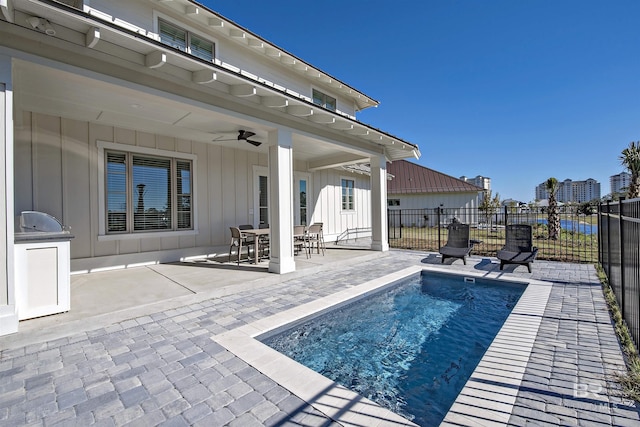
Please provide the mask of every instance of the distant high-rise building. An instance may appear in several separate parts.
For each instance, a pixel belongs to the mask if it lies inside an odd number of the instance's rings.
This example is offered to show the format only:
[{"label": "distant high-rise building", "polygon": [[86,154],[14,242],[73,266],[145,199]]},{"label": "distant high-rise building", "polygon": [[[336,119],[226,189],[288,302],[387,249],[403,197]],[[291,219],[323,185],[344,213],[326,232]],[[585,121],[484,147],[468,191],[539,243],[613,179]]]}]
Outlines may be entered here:
[{"label": "distant high-rise building", "polygon": [[[567,179],[558,183],[558,191],[556,195],[556,200],[563,203],[572,202],[581,203],[590,201],[601,197],[600,183],[593,179],[590,178],[583,181],[572,181],[571,179]],[[548,199],[548,192],[546,188],[546,181],[536,186],[535,191],[536,199],[541,200]]]},{"label": "distant high-rise building", "polygon": [[469,178],[465,176],[461,176],[459,179],[468,183],[470,183],[478,187],[480,187],[487,191],[491,191],[491,178],[478,175],[474,178]]},{"label": "distant high-rise building", "polygon": [[630,185],[631,179],[631,174],[624,172],[619,173],[621,174],[614,175],[610,177],[610,190],[612,195],[617,193],[621,193],[626,191]]}]

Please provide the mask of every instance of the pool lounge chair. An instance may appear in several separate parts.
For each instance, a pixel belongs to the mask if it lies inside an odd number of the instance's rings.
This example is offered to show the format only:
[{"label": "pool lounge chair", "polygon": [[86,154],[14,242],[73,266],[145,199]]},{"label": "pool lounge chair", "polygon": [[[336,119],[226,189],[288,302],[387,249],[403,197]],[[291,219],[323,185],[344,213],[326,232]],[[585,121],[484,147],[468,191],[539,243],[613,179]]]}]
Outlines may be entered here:
[{"label": "pool lounge chair", "polygon": [[497,256],[500,261],[500,271],[505,264],[513,264],[526,265],[530,274],[531,272],[531,265],[537,256],[538,248],[533,246],[532,227],[526,224],[514,224],[506,226],[506,239],[505,246],[497,252]]},{"label": "pool lounge chair", "polygon": [[473,244],[469,238],[470,234],[469,225],[458,222],[452,222],[447,226],[448,230],[448,240],[446,244],[440,248],[439,252],[442,256],[442,264],[448,258],[461,258],[466,266],[466,258],[470,253],[473,248]]}]

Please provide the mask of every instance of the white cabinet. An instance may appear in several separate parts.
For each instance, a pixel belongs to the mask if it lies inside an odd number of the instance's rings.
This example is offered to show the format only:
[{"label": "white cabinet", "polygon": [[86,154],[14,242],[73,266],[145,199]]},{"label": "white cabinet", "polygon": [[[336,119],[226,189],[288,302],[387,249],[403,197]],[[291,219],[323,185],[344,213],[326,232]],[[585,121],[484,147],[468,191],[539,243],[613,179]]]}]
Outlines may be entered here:
[{"label": "white cabinet", "polygon": [[70,307],[70,243],[69,239],[61,240],[44,240],[34,241],[28,240],[15,242],[15,259],[16,301],[19,320],[23,320],[53,314],[69,311]]}]

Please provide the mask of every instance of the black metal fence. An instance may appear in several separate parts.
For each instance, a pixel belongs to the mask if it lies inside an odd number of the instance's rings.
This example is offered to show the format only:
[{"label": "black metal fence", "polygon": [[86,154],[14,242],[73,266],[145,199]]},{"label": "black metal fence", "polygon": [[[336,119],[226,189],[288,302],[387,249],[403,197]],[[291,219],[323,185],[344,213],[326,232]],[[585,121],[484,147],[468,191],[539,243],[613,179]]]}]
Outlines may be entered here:
[{"label": "black metal fence", "polygon": [[599,260],[607,276],[610,285],[614,293],[623,318],[625,321],[636,344],[640,343],[640,205],[640,199],[633,199],[601,204],[599,208],[599,237],[600,241]]},{"label": "black metal fence", "polygon": [[388,229],[389,243],[391,247],[437,252],[447,241],[447,226],[454,218],[471,225],[471,239],[481,242],[474,245],[473,253],[478,255],[495,256],[497,252],[505,243],[505,225],[525,223],[533,226],[534,245],[539,248],[538,259],[554,260],[565,262],[594,263],[598,262],[598,235],[597,214],[586,215],[578,212],[578,206],[561,206],[559,209],[561,232],[556,240],[549,239],[547,223],[548,212],[546,207],[536,207],[524,209],[508,207],[485,210],[477,208],[448,208],[444,207],[425,209],[388,209]]}]

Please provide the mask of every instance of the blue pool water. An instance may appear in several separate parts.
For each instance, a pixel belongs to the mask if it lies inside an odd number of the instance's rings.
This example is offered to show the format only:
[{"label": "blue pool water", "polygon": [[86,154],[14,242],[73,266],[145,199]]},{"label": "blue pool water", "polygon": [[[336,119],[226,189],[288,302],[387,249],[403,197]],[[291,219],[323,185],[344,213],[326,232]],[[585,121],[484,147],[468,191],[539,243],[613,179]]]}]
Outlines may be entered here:
[{"label": "blue pool water", "polygon": [[[569,231],[577,232],[588,235],[597,234],[597,225],[592,225],[584,222],[569,220],[560,220],[560,225],[562,229]],[[541,224],[548,224],[548,219],[538,219],[537,222]]]},{"label": "blue pool water", "polygon": [[408,279],[390,289],[353,303],[263,340],[269,346],[310,368],[420,425],[429,426],[440,423],[525,289],[526,285],[479,279],[467,284],[462,276],[428,273]]}]

